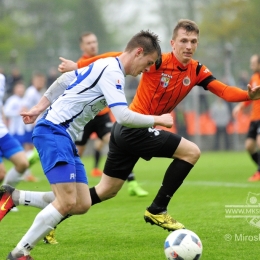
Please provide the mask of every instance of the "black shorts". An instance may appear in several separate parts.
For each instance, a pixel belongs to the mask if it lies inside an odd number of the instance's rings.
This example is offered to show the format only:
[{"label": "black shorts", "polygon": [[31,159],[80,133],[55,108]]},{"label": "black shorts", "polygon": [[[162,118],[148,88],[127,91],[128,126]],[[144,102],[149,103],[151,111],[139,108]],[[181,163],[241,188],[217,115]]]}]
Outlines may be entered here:
[{"label": "black shorts", "polygon": [[258,121],[251,121],[250,123],[249,130],[247,134],[247,138],[249,138],[256,139],[257,135],[260,135],[260,120],[256,120]]},{"label": "black shorts", "polygon": [[104,135],[105,135],[110,132],[111,132],[111,130],[113,123],[110,118],[109,113],[105,113],[107,114],[97,116],[87,123],[82,133],[75,142],[75,144],[79,146],[83,146],[86,145],[86,144],[89,139],[91,134],[95,132],[100,140],[101,139],[102,139]]},{"label": "black shorts", "polygon": [[128,128],[121,125],[115,122],[111,131],[111,135],[109,145],[109,150],[106,162],[104,168],[104,173],[108,176],[121,179],[126,180],[128,176],[131,172],[133,170],[134,166],[140,157],[146,160],[149,160],[153,157],[158,157],[171,158],[175,152],[181,140],[181,136],[170,132],[153,128]]}]

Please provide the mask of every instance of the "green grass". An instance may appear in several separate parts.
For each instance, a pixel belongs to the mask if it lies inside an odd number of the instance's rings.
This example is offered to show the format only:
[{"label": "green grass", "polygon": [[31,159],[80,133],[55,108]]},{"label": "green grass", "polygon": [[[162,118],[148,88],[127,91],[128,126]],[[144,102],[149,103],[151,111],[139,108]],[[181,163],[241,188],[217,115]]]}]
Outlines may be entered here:
[{"label": "green grass", "polygon": [[[144,198],[130,197],[127,192],[127,183],[122,189],[116,198],[94,206],[86,215],[72,217],[62,223],[57,230],[58,245],[46,245],[41,240],[32,252],[32,256],[37,260],[72,260],[76,259],[97,260],[121,260],[125,259],[138,260],[156,260],[165,259],[163,245],[168,232],[156,226],[144,223],[143,216],[145,209],[152,201],[161,183],[163,175],[170,162],[170,159],[152,159],[149,163],[140,159],[135,168],[136,178],[144,188],[149,191],[149,196]],[[250,236],[255,236],[259,239],[260,229],[249,225],[245,218],[225,218],[225,205],[245,205],[248,193],[260,193],[259,189],[260,183],[251,183],[247,182],[248,177],[255,172],[255,167],[245,152],[209,152],[203,153],[199,161],[175,195],[168,208],[169,213],[200,236],[203,244],[203,260],[220,260],[224,259],[233,260],[252,260],[259,259],[260,252],[259,241],[235,241],[235,235]],[[19,241],[30,226],[35,216],[40,210],[28,207],[19,206],[19,212],[15,213],[11,212],[0,224],[1,231],[0,254],[0,260],[4,259],[8,253]],[[49,185],[41,171],[41,167],[39,163],[31,169],[41,180],[36,183],[21,182],[17,188],[42,191],[49,190]],[[88,171],[93,163],[92,158],[84,158],[84,162]],[[96,184],[99,179],[89,178],[90,186]],[[232,240],[227,242],[224,238],[226,234],[232,235]],[[8,169],[10,164],[6,163]]]}]

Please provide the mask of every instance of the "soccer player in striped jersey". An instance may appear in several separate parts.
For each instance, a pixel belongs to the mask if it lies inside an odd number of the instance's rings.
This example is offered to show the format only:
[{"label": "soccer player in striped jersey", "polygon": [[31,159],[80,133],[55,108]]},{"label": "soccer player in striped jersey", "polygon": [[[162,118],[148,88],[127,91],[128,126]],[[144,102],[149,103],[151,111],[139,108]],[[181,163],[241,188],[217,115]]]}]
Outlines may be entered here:
[{"label": "soccer player in striped jersey", "polygon": [[[167,211],[171,199],[200,157],[200,149],[196,144],[176,134],[154,128],[138,129],[131,129],[117,122],[113,125],[109,146],[109,151],[101,180],[95,187],[90,188],[92,205],[114,197],[121,188],[129,173],[139,159],[139,157],[149,161],[152,157],[165,157],[171,160],[170,164],[166,171],[160,188],[151,205],[145,210],[144,217],[145,221],[159,226],[170,231],[182,228],[185,226],[174,219]],[[260,86],[254,86],[248,85],[248,91],[244,91],[237,87],[224,84],[215,78],[207,67],[193,58],[199,42],[199,28],[195,22],[187,19],[181,19],[174,28],[171,43],[172,52],[162,54],[160,61],[151,67],[150,70],[143,73],[135,96],[130,106],[130,110],[148,115],[155,114],[169,113],[183,100],[193,87],[197,86],[209,91],[229,102],[237,102],[260,98]],[[111,53],[101,55],[83,62],[76,63],[62,58],[62,63],[58,66],[61,72],[85,66],[97,59],[103,57],[118,55],[120,53]]]},{"label": "soccer player in striped jersey", "polygon": [[[110,118],[110,111],[108,107],[106,107],[96,115],[96,117],[84,127],[84,131],[82,133],[75,142],[78,152],[79,156],[82,156],[86,148],[86,145],[92,133],[96,133],[98,138],[94,139],[94,153],[95,165],[90,173],[92,177],[99,177],[102,175],[102,171],[98,168],[102,149],[105,144],[108,144],[110,138],[110,134],[113,123]],[[91,32],[84,32],[80,38],[80,48],[82,52],[82,55],[78,62],[82,62],[87,59],[94,57],[98,54],[98,40],[95,34]],[[138,183],[133,172],[131,172],[127,179],[128,189],[129,194],[133,196],[143,197],[148,195],[148,192],[143,189]]]},{"label": "soccer player in striped jersey", "polygon": [[[33,142],[39,153],[43,169],[55,195],[54,201],[45,206],[37,215],[31,227],[13,250],[8,254],[7,260],[31,260],[30,252],[38,242],[48,233],[65,217],[69,214],[73,215],[86,213],[91,205],[87,176],[83,165],[78,155],[74,142],[86,123],[93,119],[97,113],[107,106],[110,108],[117,121],[121,124],[130,127],[150,127],[157,125],[171,127],[173,123],[173,117],[168,113],[159,116],[145,115],[132,111],[128,108],[124,91],[125,75],[136,76],[150,68],[160,57],[160,49],[158,36],[148,31],[141,31],[129,41],[123,53],[117,57],[113,57],[99,60],[82,69],[64,74],[46,91],[40,102],[29,111],[21,113],[26,124],[33,123],[42,112],[49,107],[44,116],[38,120],[33,132]],[[17,205],[21,201],[28,203],[25,192],[16,190],[10,186],[1,186],[1,197],[9,195],[6,200],[11,201]],[[2,201],[2,206],[6,206],[6,201]],[[7,212],[10,208],[5,208]]]},{"label": "soccer player in striped jersey", "polygon": [[[235,106],[233,110],[234,117],[240,111],[247,106],[252,105],[250,117],[250,124],[247,136],[245,143],[245,147],[250,156],[257,166],[257,171],[247,180],[251,182],[260,181],[260,100],[255,100],[251,101],[242,102]],[[253,72],[253,74],[250,80],[249,84],[253,86],[260,85],[260,54],[253,54],[250,60],[250,67]]]}]

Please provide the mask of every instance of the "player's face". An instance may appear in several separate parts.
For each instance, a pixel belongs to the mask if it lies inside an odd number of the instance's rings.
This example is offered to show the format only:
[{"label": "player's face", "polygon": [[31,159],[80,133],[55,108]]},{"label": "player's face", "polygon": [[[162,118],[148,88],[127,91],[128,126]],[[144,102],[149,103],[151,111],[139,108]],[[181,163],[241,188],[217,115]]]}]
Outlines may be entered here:
[{"label": "player's face", "polygon": [[81,51],[84,53],[82,54],[90,57],[96,56],[98,52],[98,41],[96,36],[92,34],[83,37],[80,45]]},{"label": "player's face", "polygon": [[197,48],[198,44],[198,36],[196,32],[187,32],[185,29],[181,28],[178,31],[176,38],[173,40],[171,40],[171,44],[173,52],[175,56],[183,65],[187,65],[192,58]]},{"label": "player's face", "polygon": [[141,73],[149,71],[150,67],[155,63],[158,58],[158,55],[156,51],[150,54],[144,55],[142,49],[138,49],[135,55],[133,62],[132,62],[130,75],[134,76],[135,77]]},{"label": "player's face", "polygon": [[258,62],[258,57],[255,55],[251,57],[250,62],[250,67],[251,69],[254,73],[259,72],[260,72],[260,64]]},{"label": "player's face", "polygon": [[36,76],[35,77],[34,76],[32,80],[32,84],[38,91],[39,89],[39,91],[45,87],[46,82],[46,78],[43,76]]}]

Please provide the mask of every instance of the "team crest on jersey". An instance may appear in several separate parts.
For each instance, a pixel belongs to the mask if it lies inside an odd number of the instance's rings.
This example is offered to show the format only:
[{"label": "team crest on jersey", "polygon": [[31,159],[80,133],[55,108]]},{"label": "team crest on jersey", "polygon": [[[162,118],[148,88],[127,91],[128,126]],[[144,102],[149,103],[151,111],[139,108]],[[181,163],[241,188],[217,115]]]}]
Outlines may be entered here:
[{"label": "team crest on jersey", "polygon": [[171,78],[173,77],[167,74],[163,73],[162,72],[162,76],[160,81],[160,85],[164,88],[165,88],[169,85],[170,79]]},{"label": "team crest on jersey", "polygon": [[183,79],[183,85],[185,86],[189,86],[191,82],[190,78],[187,76]]}]

